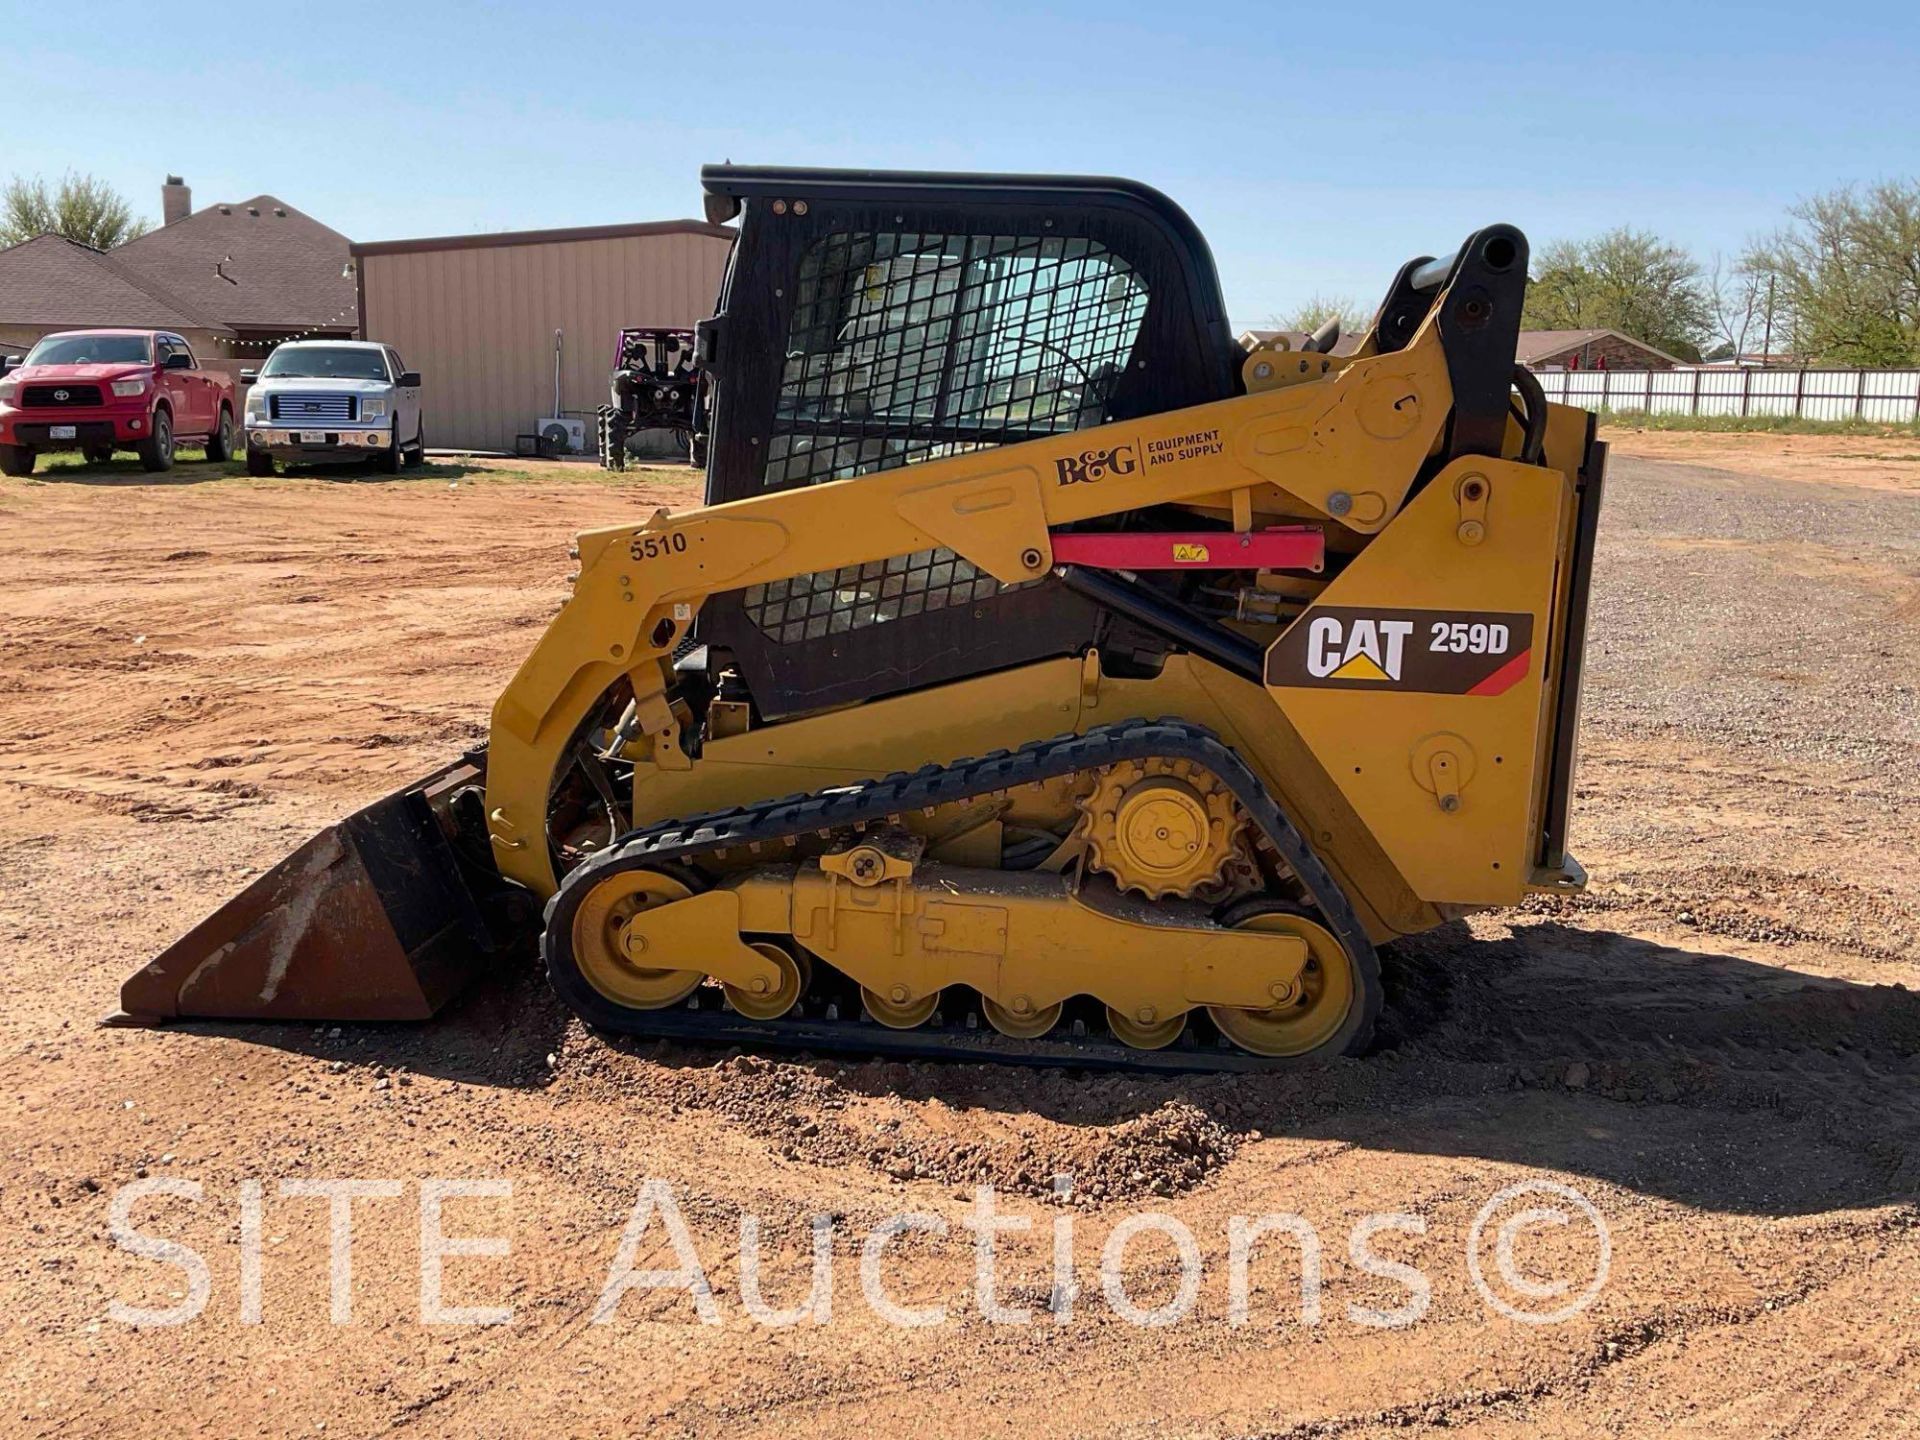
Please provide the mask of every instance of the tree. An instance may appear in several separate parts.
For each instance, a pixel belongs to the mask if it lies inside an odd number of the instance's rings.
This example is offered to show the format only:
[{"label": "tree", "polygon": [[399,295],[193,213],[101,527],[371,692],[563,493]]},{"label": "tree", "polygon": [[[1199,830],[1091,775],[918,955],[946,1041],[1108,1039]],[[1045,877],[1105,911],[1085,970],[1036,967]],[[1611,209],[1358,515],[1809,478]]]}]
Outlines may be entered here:
[{"label": "tree", "polygon": [[44,178],[15,176],[0,193],[0,245],[12,245],[45,233],[55,233],[102,251],[146,233],[149,223],[136,217],[127,201],[102,180],[68,172],[52,192]]},{"label": "tree", "polygon": [[1535,256],[1522,325],[1536,329],[1611,329],[1690,361],[1699,360],[1699,346],[1713,336],[1712,304],[1697,261],[1679,247],[1668,244],[1650,232],[1622,227],[1589,239],[1556,241]]},{"label": "tree", "polygon": [[1713,344],[1705,358],[1716,360],[1734,359],[1772,348],[1778,316],[1777,285],[1773,276],[1751,268],[1744,260],[1730,266],[1719,254],[1715,255],[1707,282],[1713,317]]},{"label": "tree", "polygon": [[1868,367],[1906,366],[1920,363],[1920,180],[1882,182],[1862,192],[1852,186],[1814,197],[1791,208],[1789,225],[1751,247],[1742,266],[1775,283],[1791,348],[1803,358],[1817,362]]},{"label": "tree", "polygon": [[1348,296],[1324,296],[1316,291],[1309,299],[1287,311],[1274,314],[1268,318],[1267,328],[1312,334],[1329,319],[1339,319],[1342,334],[1351,335],[1363,332],[1371,322],[1372,314]]}]

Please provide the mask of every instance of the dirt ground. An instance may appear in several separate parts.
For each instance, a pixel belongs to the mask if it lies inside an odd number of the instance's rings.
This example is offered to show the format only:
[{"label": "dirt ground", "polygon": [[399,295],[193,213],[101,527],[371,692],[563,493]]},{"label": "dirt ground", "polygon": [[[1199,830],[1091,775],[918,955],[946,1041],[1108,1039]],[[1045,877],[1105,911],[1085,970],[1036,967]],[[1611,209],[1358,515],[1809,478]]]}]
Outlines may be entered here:
[{"label": "dirt ground", "polygon": [[1724,469],[1740,474],[1891,489],[1911,493],[1920,490],[1920,433],[1879,437],[1819,434],[1813,435],[1645,430],[1612,426],[1605,433],[1618,454]]},{"label": "dirt ground", "polygon": [[[447,462],[400,481],[64,471],[0,487],[0,914],[7,980],[0,1030],[1,1429],[14,1434],[867,1435],[1360,1436],[1434,1429],[1480,1436],[1920,1434],[1920,896],[1910,870],[1920,830],[1920,448],[1912,442],[1620,433],[1603,531],[1574,846],[1595,877],[1590,895],[1477,918],[1388,952],[1391,999],[1378,1054],[1265,1077],[1150,1078],[782,1059],[606,1043],[571,1024],[531,973],[482,986],[438,1026],[95,1029],[124,974],[309,833],[482,739],[488,703],[561,599],[571,532],[692,498],[685,473]],[[1475,1217],[1503,1187],[1533,1180],[1573,1187],[1605,1222],[1609,1269],[1590,1306],[1556,1324],[1511,1319],[1481,1293],[1467,1262]],[[1190,1315],[1160,1329],[1125,1323],[1095,1273],[1114,1225],[1149,1206],[1191,1227],[1204,1275]],[[592,1321],[646,1182],[666,1181],[712,1283],[715,1326],[684,1290],[633,1291]],[[423,1324],[422,1187],[440,1178],[508,1179],[512,1195],[446,1200],[445,1233],[504,1238],[511,1252],[445,1260],[445,1305],[512,1307],[507,1325]],[[1538,1311],[1581,1291],[1600,1260],[1593,1226],[1524,1228],[1506,1279],[1484,1228],[1481,1271],[1510,1306]],[[200,1196],[143,1200],[132,1223],[204,1255],[210,1298],[178,1326],[122,1324],[110,1306],[168,1308],[191,1296],[188,1271],[113,1244],[108,1210],[117,1186],[167,1176],[200,1184]],[[809,1216],[835,1216],[831,1321],[778,1328],[751,1319],[741,1287],[742,1211],[762,1217],[768,1305],[797,1305],[806,1291]],[[1253,1255],[1246,1325],[1231,1324],[1231,1216],[1298,1215],[1321,1247],[1321,1311],[1302,1313],[1301,1239],[1273,1236]],[[975,1301],[971,1186],[984,1178],[1034,1231],[999,1238],[999,1300],[1038,1312],[1029,1324],[990,1324]],[[328,1204],[282,1181],[394,1180],[398,1194],[355,1200],[349,1323],[329,1323]],[[906,1233],[884,1254],[886,1287],[900,1304],[948,1306],[945,1324],[887,1325],[861,1297],[862,1237],[900,1210],[944,1219],[947,1234]],[[1177,1296],[1176,1250],[1151,1231],[1127,1247],[1120,1275],[1141,1307]],[[1079,1291],[1069,1320],[1051,1316],[1053,1222],[1069,1218]],[[1396,1328],[1364,1312],[1416,1306],[1417,1287],[1367,1254],[1416,1268],[1427,1308]],[[632,1263],[676,1265],[658,1217]],[[258,1324],[245,1311],[245,1255],[260,1255]],[[1401,1215],[1360,1245],[1357,1221]]]}]

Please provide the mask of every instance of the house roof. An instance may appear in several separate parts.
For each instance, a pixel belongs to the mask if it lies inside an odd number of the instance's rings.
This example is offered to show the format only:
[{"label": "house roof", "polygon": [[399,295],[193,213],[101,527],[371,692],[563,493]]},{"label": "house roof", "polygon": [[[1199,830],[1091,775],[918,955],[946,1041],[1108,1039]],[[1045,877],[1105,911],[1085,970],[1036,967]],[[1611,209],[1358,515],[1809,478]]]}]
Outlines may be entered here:
[{"label": "house roof", "polygon": [[171,329],[208,329],[227,334],[227,328],[201,314],[189,302],[148,276],[123,265],[116,257],[54,234],[44,234],[0,251],[0,318],[12,324],[69,328],[111,326]]},{"label": "house roof", "polygon": [[111,251],[112,260],[186,301],[195,311],[231,328],[290,330],[332,326],[351,328],[356,324],[357,300],[355,280],[342,273],[351,250],[349,239],[269,194],[243,201],[210,205],[175,223],[160,227]]},{"label": "house roof", "polygon": [[1624,333],[1610,328],[1561,330],[1529,330],[1521,332],[1516,357],[1520,364],[1532,366],[1553,357],[1604,339],[1613,339],[1664,359],[1675,366],[1690,363]]},{"label": "house roof", "polygon": [[731,227],[690,219],[513,232],[484,233],[352,244],[352,254],[357,257],[447,250],[504,247],[671,234],[693,234],[734,240],[738,232]]}]

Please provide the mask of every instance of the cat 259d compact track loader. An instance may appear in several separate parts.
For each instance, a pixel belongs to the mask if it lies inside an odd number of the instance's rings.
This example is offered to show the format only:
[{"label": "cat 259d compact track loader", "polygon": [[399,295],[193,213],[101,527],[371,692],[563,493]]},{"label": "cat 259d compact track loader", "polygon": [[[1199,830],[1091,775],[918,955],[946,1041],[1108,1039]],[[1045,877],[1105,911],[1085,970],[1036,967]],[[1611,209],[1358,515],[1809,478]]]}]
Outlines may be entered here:
[{"label": "cat 259d compact track loader", "polygon": [[581,534],[573,594],[494,706],[486,749],[326,830],[126,982],[123,1018],[425,1018],[484,963],[538,936],[551,985],[588,1023],[609,1031],[824,1049],[1186,1067],[1247,1065],[1363,1049],[1382,1000],[1377,943],[1585,879],[1565,848],[1587,597],[1604,456],[1587,413],[1551,406],[1514,358],[1529,256],[1524,236],[1501,224],[1401,268],[1362,344],[1335,357],[1330,333],[1244,351],[1232,337],[1205,241],[1170,200],[1122,180],[723,168],[703,172],[709,217],[740,222],[717,313],[697,334],[711,399],[706,507]]}]

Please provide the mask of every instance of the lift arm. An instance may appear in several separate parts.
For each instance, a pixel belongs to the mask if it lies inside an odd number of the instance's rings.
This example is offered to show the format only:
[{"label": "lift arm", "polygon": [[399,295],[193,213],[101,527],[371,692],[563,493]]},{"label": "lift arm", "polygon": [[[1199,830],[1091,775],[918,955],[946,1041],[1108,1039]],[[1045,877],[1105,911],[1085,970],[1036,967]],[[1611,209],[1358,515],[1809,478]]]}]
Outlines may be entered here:
[{"label": "lift arm", "polygon": [[573,595],[495,705],[489,751],[487,807],[493,851],[503,873],[545,896],[557,885],[545,834],[545,807],[564,749],[599,697],[623,675],[629,678],[656,763],[685,765],[681,741],[664,701],[667,659],[710,594],[945,546],[1005,584],[1039,579],[1054,564],[1051,529],[1167,503],[1220,500],[1263,481],[1363,536],[1378,531],[1401,509],[1453,408],[1449,367],[1435,318],[1403,350],[1357,360],[1316,380],[1177,411],[858,477],[585,533],[579,539],[581,569]]}]

